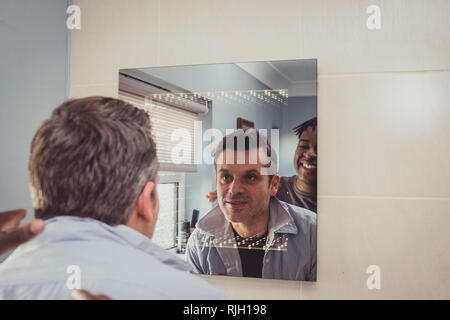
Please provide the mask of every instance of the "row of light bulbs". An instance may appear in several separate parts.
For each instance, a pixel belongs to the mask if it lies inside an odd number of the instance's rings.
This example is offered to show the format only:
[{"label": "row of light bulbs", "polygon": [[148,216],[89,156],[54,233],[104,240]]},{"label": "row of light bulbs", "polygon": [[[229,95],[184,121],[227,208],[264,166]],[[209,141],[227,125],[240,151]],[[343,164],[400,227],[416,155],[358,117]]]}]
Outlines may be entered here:
[{"label": "row of light bulbs", "polygon": [[259,104],[266,103],[276,105],[281,105],[279,104],[287,105],[288,93],[288,89],[281,89],[277,90],[243,90],[206,92],[200,93],[195,92],[193,93],[164,93],[153,94],[150,98],[155,99],[169,103],[172,102],[181,102],[185,99],[198,103],[205,104],[207,100],[216,100],[227,103],[233,104],[237,102],[243,104],[250,104],[248,103]]}]

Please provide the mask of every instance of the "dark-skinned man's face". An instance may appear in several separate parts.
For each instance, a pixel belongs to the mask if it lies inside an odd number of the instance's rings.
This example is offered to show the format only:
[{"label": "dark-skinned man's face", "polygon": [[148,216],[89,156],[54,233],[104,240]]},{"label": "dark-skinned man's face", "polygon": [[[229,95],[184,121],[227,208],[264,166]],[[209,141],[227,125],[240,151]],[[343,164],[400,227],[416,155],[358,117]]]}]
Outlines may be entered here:
[{"label": "dark-skinned man's face", "polygon": [[312,129],[313,128],[309,127],[301,134],[294,157],[294,166],[296,170],[298,177],[303,183],[310,185],[316,185],[317,181],[317,131]]}]

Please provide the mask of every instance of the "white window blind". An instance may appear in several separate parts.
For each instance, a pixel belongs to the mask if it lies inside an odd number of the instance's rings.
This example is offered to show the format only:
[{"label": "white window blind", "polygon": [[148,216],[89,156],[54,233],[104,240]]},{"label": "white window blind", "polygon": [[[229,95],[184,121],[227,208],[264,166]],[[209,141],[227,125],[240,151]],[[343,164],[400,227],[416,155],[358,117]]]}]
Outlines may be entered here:
[{"label": "white window blind", "polygon": [[161,171],[180,171],[191,172],[196,171],[196,166],[194,163],[194,123],[197,118],[199,112],[207,112],[207,100],[192,94],[189,94],[185,92],[177,94],[171,93],[151,84],[122,75],[119,76],[119,98],[131,103],[137,107],[145,110],[149,113],[152,126],[152,133],[154,137],[157,148],[157,153]]},{"label": "white window blind", "polygon": [[[152,123],[152,128],[157,147],[158,155],[162,171],[196,171],[196,167],[194,163],[194,122],[197,118],[197,114],[158,103],[149,102],[149,110]],[[176,133],[177,129],[183,129],[188,134],[183,137],[180,136],[178,140],[172,140],[172,134],[174,134],[173,138],[177,138]],[[181,151],[176,153],[177,149]],[[182,133],[180,130],[177,132]]]}]

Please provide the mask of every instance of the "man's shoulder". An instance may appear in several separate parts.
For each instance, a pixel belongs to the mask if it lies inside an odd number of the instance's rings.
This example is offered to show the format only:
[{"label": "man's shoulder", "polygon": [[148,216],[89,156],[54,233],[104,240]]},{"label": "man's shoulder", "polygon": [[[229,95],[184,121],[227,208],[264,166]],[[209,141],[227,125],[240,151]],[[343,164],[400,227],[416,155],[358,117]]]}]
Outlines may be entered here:
[{"label": "man's shoulder", "polygon": [[219,206],[213,208],[201,218],[196,225],[193,235],[197,237],[203,237],[216,236],[222,233],[223,231],[229,223],[225,218]]},{"label": "man's shoulder", "polygon": [[297,175],[291,175],[289,176],[280,176],[280,181],[282,181],[286,183],[292,183],[292,181],[296,179]]},{"label": "man's shoulder", "polygon": [[192,233],[190,234],[189,239],[190,240],[192,239],[197,241],[197,240],[205,238],[210,236],[209,233],[208,233],[201,229],[197,227],[196,227]]},{"label": "man's shoulder", "polygon": [[[221,291],[195,275],[177,270],[167,270],[164,272],[160,269],[147,265],[147,272],[144,274],[135,274],[140,278],[134,277],[131,279],[126,275],[136,270],[122,270],[122,275],[113,277],[106,275],[99,277],[94,277],[86,276],[86,270],[82,269],[80,282],[81,288],[94,293],[101,293],[106,295],[113,299],[184,299],[188,300],[197,299],[226,299],[226,297]],[[13,283],[0,281],[0,299],[16,300],[33,299],[70,299],[72,288],[67,284],[70,277],[74,278],[74,275],[68,274],[64,278],[48,281],[39,280]]]},{"label": "man's shoulder", "polygon": [[[139,236],[133,237],[133,231],[122,228],[115,230],[106,227],[106,232],[102,234],[102,229],[82,229],[92,234],[69,233],[69,229],[65,228],[66,235],[56,229],[56,222],[40,236],[18,248],[9,259],[0,265],[0,296],[19,297],[35,299],[56,299],[68,297],[66,283],[69,278],[79,271],[82,287],[91,291],[103,293],[117,299],[220,299],[220,291],[208,284],[203,280],[189,273],[190,268],[188,264],[180,258],[166,251],[148,240],[143,241]],[[186,284],[192,291],[178,289]],[[75,266],[68,274],[69,266]]]},{"label": "man's shoulder", "polygon": [[284,209],[288,211],[292,218],[296,221],[301,221],[304,223],[310,224],[312,225],[316,225],[317,214],[305,208],[293,205],[289,203],[279,200],[280,204]]},{"label": "man's shoulder", "polygon": [[295,192],[295,187],[296,175],[293,176],[282,176],[281,175],[276,197],[277,196],[280,200],[285,201],[294,201],[290,198],[294,197],[295,199],[297,196]]},{"label": "man's shoulder", "polygon": [[[66,284],[69,278],[79,274],[82,288],[92,292],[105,294],[115,299],[224,299],[225,297],[221,292],[202,279],[184,270],[176,269],[172,264],[177,260],[170,262],[165,256],[162,260],[130,246],[117,246],[81,247],[76,251],[72,245],[70,251],[65,244],[58,244],[58,246],[18,255],[12,260],[0,265],[0,295],[7,299],[70,299],[70,291]],[[171,259],[178,259],[185,264],[182,259],[175,256]],[[63,256],[64,251],[73,252]],[[45,261],[53,261],[50,266]]]},{"label": "man's shoulder", "polygon": [[291,175],[293,176],[280,176],[280,187],[286,187],[291,186],[295,183],[296,175]]}]

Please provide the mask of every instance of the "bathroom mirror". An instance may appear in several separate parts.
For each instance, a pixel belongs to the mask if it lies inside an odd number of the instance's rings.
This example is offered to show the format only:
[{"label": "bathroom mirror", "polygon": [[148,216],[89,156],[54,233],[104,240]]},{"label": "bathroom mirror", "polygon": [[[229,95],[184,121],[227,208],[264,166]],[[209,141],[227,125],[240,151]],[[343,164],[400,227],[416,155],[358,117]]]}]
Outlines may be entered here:
[{"label": "bathroom mirror", "polygon": [[[204,274],[309,281],[315,281],[317,265],[316,257],[317,175],[317,59],[253,62],[123,69],[119,71],[119,97],[147,111],[150,117],[160,165],[160,182],[157,188],[160,204],[160,211],[153,241],[163,247],[174,252],[191,264],[195,272]],[[265,174],[262,169],[268,167],[273,170]]]}]

